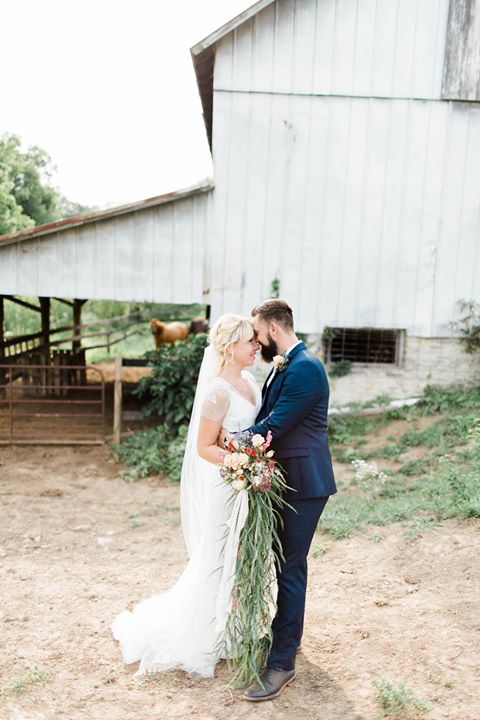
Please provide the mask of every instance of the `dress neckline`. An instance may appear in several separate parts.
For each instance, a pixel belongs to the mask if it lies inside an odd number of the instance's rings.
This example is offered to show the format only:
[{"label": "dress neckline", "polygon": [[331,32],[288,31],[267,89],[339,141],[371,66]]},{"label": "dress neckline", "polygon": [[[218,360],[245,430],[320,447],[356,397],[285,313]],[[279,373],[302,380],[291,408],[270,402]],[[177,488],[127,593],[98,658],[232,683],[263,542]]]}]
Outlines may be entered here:
[{"label": "dress neckline", "polygon": [[[219,379],[226,383],[241,397],[252,407],[255,408],[257,407],[257,400],[255,399],[254,403],[236,388],[231,382],[220,376],[217,376],[218,378]],[[255,397],[255,392],[254,394],[254,399]]]}]

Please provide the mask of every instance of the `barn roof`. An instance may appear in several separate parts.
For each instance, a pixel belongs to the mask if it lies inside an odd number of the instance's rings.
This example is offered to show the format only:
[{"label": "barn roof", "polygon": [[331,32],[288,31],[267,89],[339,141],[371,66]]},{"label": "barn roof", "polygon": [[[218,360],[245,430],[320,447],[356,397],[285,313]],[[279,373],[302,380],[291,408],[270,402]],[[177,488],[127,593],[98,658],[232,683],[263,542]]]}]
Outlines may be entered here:
[{"label": "barn roof", "polygon": [[107,219],[152,208],[156,206],[173,202],[195,195],[211,191],[214,187],[212,183],[208,182],[132,203],[106,209],[59,220],[45,224],[36,226],[12,233],[0,235],[0,248],[7,245],[55,233]]},{"label": "barn roof", "polygon": [[203,115],[210,147],[212,150],[212,124],[213,102],[213,80],[215,49],[218,42],[271,4],[277,0],[260,0],[253,5],[223,25],[191,48],[191,53],[197,80],[198,87],[203,109]]}]

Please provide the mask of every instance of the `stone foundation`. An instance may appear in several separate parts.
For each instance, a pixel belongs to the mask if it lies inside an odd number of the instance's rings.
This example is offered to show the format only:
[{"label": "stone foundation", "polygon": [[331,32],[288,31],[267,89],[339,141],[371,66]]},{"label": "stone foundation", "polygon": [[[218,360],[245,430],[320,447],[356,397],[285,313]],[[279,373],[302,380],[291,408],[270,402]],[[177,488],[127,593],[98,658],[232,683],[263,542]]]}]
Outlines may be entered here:
[{"label": "stone foundation", "polygon": [[[401,399],[420,395],[426,385],[480,384],[480,353],[471,355],[465,352],[461,343],[456,338],[423,338],[406,336],[400,366],[352,363],[352,372],[342,378],[329,378],[331,391],[330,407],[338,407],[355,402],[368,402],[380,395],[386,395],[393,399]],[[323,360],[322,353],[318,356]]]}]

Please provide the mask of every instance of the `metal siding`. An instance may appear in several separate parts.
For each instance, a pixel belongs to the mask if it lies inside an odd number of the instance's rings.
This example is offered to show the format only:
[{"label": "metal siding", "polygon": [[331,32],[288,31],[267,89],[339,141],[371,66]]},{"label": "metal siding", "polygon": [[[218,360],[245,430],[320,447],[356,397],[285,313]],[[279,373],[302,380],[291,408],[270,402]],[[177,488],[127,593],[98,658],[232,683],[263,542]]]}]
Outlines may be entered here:
[{"label": "metal siding", "polygon": [[[216,314],[227,310],[249,312],[251,306],[269,294],[272,278],[279,276],[282,293],[295,307],[300,330],[316,332],[325,324],[406,328],[415,335],[449,334],[448,325],[460,287],[471,289],[475,277],[460,271],[466,258],[478,264],[478,198],[474,189],[480,187],[480,167],[466,150],[467,137],[472,156],[479,145],[480,115],[474,107],[465,108],[461,117],[471,117],[469,134],[465,120],[447,130],[448,105],[426,101],[219,93],[215,96],[216,122],[226,135],[217,135],[217,147],[225,146],[221,164],[215,166],[217,182],[213,230],[227,262],[216,265],[212,302]],[[437,272],[442,278],[443,297],[439,317],[434,306]],[[442,261],[449,272],[442,277]],[[441,259],[448,247],[449,258]],[[438,240],[441,227],[445,239]],[[457,183],[465,174],[465,183]]]},{"label": "metal siding", "polygon": [[112,219],[104,222],[95,223],[93,255],[94,259],[93,268],[93,285],[97,296],[105,298],[117,298],[118,289],[122,290],[122,286],[117,267],[118,253],[117,243],[121,242],[121,238],[117,238],[117,232],[116,221]]},{"label": "metal siding", "polygon": [[[94,299],[107,299],[98,294],[97,287],[95,283],[95,270],[97,262],[96,251],[96,224],[82,228],[76,228],[77,250],[77,277],[74,288],[76,293],[74,297]],[[69,286],[65,285],[62,290],[62,297],[73,297]],[[39,250],[39,260],[41,263],[41,244]]]},{"label": "metal siding", "polygon": [[[235,90],[241,92],[265,92],[345,95],[358,97],[441,98],[442,69],[448,13],[448,0],[291,0],[280,0],[260,12],[230,35],[222,39],[217,47],[214,90]],[[263,45],[262,52],[253,57],[249,37],[259,37]],[[269,82],[268,69],[273,65],[274,71],[273,82]],[[234,73],[229,72],[229,65],[233,58]]]},{"label": "metal siding", "polygon": [[128,300],[166,302],[190,302],[202,300],[203,247],[208,230],[206,212],[208,194],[198,196],[120,216],[115,219],[88,224],[40,238],[25,241],[0,248],[0,292],[5,294],[55,296],[68,298],[75,297],[94,299]]},{"label": "metal siding", "polygon": [[480,290],[478,279],[480,272],[479,260],[480,244],[480,205],[479,198],[480,176],[478,159],[480,148],[480,111],[473,105],[450,103],[448,130],[448,143],[445,155],[445,175],[444,202],[438,250],[433,321],[433,332],[439,334],[448,334],[448,322],[456,316],[458,309],[456,305],[459,300],[480,300]]},{"label": "metal siding", "polygon": [[15,294],[17,285],[18,261],[18,257],[19,247],[16,245],[12,245],[4,248],[0,255],[0,294]]},{"label": "metal siding", "polygon": [[154,247],[152,259],[153,277],[153,295],[160,302],[166,297],[171,298],[173,295],[173,285],[174,279],[171,262],[173,258],[174,236],[174,220],[173,205],[169,205],[163,208],[158,208],[154,211],[155,225],[155,234]]},{"label": "metal siding", "polygon": [[193,239],[193,203],[191,198],[180,206],[174,204],[174,223],[175,231],[174,236],[173,259],[173,274],[174,282],[173,297],[173,302],[184,302],[187,298],[191,297],[192,277],[191,272],[191,262]]},{"label": "metal siding", "polygon": [[[58,256],[58,235],[53,235],[43,241],[42,252],[42,259],[36,268],[37,282],[37,294],[44,296],[58,296],[62,283],[62,269],[59,263]],[[39,241],[37,239],[37,253]],[[32,269],[33,273],[36,270]]]},{"label": "metal siding", "polygon": [[205,276],[204,258],[205,254],[204,249],[207,242],[207,229],[206,225],[207,217],[206,198],[201,203],[195,195],[192,199],[192,215],[191,246],[190,257],[186,259],[189,265],[190,281],[187,291],[190,297],[202,299],[203,295]]}]

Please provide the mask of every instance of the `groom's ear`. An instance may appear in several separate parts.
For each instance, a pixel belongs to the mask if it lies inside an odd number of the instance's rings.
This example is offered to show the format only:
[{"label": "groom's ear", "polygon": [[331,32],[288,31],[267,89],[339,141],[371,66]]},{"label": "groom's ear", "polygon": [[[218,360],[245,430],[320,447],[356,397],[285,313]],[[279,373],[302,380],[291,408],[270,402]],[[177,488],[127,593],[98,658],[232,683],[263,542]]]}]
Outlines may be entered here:
[{"label": "groom's ear", "polygon": [[274,338],[278,335],[278,331],[279,327],[277,322],[273,320],[269,322],[269,327],[268,325],[270,335]]}]

